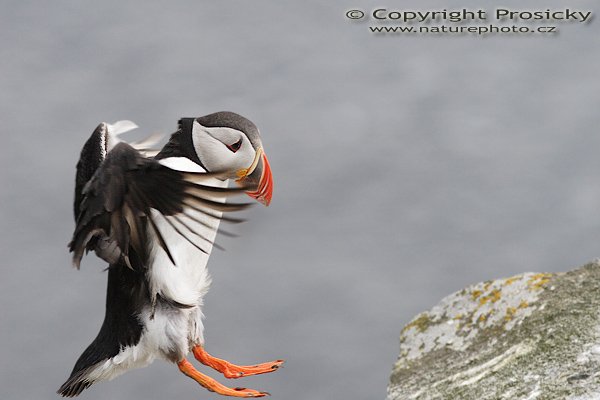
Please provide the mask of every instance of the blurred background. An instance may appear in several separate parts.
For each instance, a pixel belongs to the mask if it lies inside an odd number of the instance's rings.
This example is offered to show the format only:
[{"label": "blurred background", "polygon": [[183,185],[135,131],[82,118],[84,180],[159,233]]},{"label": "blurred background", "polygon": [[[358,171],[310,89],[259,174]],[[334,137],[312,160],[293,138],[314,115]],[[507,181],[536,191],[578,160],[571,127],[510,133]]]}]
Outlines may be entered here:
[{"label": "blurred background", "polygon": [[[600,146],[599,81],[600,39],[598,24],[559,23],[560,34],[548,36],[379,36],[368,32],[368,22],[350,21],[343,15],[350,9],[440,10],[449,5],[441,1],[302,1],[290,2],[229,0],[220,2],[176,1],[164,6],[156,2],[3,2],[0,18],[0,102],[2,141],[0,153],[2,276],[0,280],[0,398],[5,399],[54,399],[56,389],[67,378],[78,356],[96,335],[103,319],[106,276],[104,265],[89,255],[78,272],[72,269],[66,245],[71,236],[74,169],[81,146],[99,122],[131,119],[141,127],[131,140],[152,132],[173,133],[178,118],[232,109],[257,123],[276,179],[272,207],[254,207],[247,213],[248,223],[226,228],[242,235],[236,239],[220,238],[227,251],[215,251],[209,264],[214,283],[205,301],[207,350],[239,364],[286,358],[286,367],[278,373],[225,383],[270,391],[275,399],[382,399],[398,349],[398,335],[403,325],[450,293],[474,282],[532,271],[565,271],[600,256]],[[86,399],[216,399],[169,364],[158,360],[152,366],[91,387],[81,395]],[[502,6],[520,9],[575,9],[593,12],[594,1],[505,2]],[[487,8],[466,0],[452,7]]]}]

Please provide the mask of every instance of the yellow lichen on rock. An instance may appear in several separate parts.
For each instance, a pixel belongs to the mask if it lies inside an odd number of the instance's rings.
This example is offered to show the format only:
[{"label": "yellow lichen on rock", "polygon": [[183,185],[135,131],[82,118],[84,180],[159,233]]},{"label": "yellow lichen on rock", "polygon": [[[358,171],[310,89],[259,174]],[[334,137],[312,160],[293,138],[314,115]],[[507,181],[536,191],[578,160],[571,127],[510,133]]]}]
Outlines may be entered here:
[{"label": "yellow lichen on rock", "polygon": [[540,274],[535,274],[530,277],[528,281],[528,287],[531,289],[535,290],[539,290],[543,288],[545,284],[546,284],[550,281],[553,276],[553,274],[547,273],[538,273]]},{"label": "yellow lichen on rock", "polygon": [[529,306],[528,302],[524,300],[522,300],[518,307],[519,309],[523,309]]},{"label": "yellow lichen on rock", "polygon": [[507,307],[505,317],[504,315],[504,319],[506,322],[511,321],[517,310],[517,308],[513,307]]},{"label": "yellow lichen on rock", "polygon": [[427,313],[423,313],[418,316],[418,317],[414,319],[410,322],[403,328],[402,332],[404,332],[413,327],[419,332],[422,333],[426,331],[431,322],[429,315]]},{"label": "yellow lichen on rock", "polygon": [[501,290],[497,289],[493,289],[489,294],[487,294],[480,299],[479,302],[480,305],[484,305],[488,302],[494,303],[498,301],[500,299],[501,295]]},{"label": "yellow lichen on rock", "polygon": [[546,292],[542,290],[535,290],[549,283],[553,285],[555,275],[549,274],[526,273],[521,275],[501,279],[494,281],[487,281],[472,285],[445,298],[431,310],[418,315],[403,328],[401,336],[401,352],[406,350],[405,355],[398,360],[398,367],[403,369],[407,362],[421,358],[434,351],[444,349],[459,351],[469,346],[475,335],[482,331],[502,329],[507,332],[518,326],[537,309],[539,296]]},{"label": "yellow lichen on rock", "polygon": [[513,277],[505,279],[504,284],[506,286],[510,285],[511,284],[521,278],[520,276],[513,276]]},{"label": "yellow lichen on rock", "polygon": [[410,329],[401,335],[400,355],[391,376],[387,400],[455,399],[466,400],[497,399],[559,399],[600,400],[600,381],[597,373],[600,367],[600,259],[579,269],[565,273],[525,273],[512,277],[477,283],[447,296],[424,314],[417,315],[411,324],[416,329]]},{"label": "yellow lichen on rock", "polygon": [[476,300],[483,292],[480,290],[474,290],[471,292],[471,296],[473,300]]}]

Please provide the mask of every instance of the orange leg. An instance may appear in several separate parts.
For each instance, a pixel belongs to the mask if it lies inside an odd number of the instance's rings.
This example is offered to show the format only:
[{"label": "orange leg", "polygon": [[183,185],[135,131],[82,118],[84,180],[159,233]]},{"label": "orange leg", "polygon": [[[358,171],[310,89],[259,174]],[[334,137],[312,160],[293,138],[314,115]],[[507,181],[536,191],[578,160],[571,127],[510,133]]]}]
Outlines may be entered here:
[{"label": "orange leg", "polygon": [[241,366],[233,364],[225,360],[214,357],[207,353],[201,345],[195,345],[192,350],[195,358],[203,364],[208,366],[221,373],[227,378],[237,378],[267,373],[277,370],[284,362],[283,359],[251,366]]},{"label": "orange leg", "polygon": [[181,372],[194,380],[209,391],[228,396],[249,398],[258,397],[263,397],[270,394],[266,392],[260,392],[252,389],[242,388],[230,388],[223,385],[212,378],[201,373],[195,369],[191,363],[184,358],[184,359],[177,363]]}]

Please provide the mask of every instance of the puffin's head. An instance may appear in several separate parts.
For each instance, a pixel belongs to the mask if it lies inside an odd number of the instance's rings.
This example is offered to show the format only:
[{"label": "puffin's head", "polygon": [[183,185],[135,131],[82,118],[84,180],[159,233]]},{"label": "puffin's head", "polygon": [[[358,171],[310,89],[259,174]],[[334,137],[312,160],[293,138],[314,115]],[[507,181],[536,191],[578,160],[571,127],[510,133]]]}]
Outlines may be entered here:
[{"label": "puffin's head", "polygon": [[270,167],[262,145],[257,127],[249,120],[232,112],[218,112],[194,119],[192,126],[192,142],[197,156],[208,172],[219,172],[223,179],[235,179],[237,183],[249,189],[245,193],[268,207],[272,196],[273,182]]}]

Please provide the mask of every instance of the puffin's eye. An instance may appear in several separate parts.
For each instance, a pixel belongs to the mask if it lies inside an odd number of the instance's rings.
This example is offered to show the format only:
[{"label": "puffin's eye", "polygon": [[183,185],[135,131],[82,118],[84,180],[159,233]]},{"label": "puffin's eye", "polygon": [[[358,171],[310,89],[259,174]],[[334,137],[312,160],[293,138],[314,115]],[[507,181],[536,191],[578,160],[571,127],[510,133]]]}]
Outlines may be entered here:
[{"label": "puffin's eye", "polygon": [[226,145],[228,149],[234,153],[238,151],[240,148],[242,143],[242,139],[240,138],[237,142],[230,145]]}]

